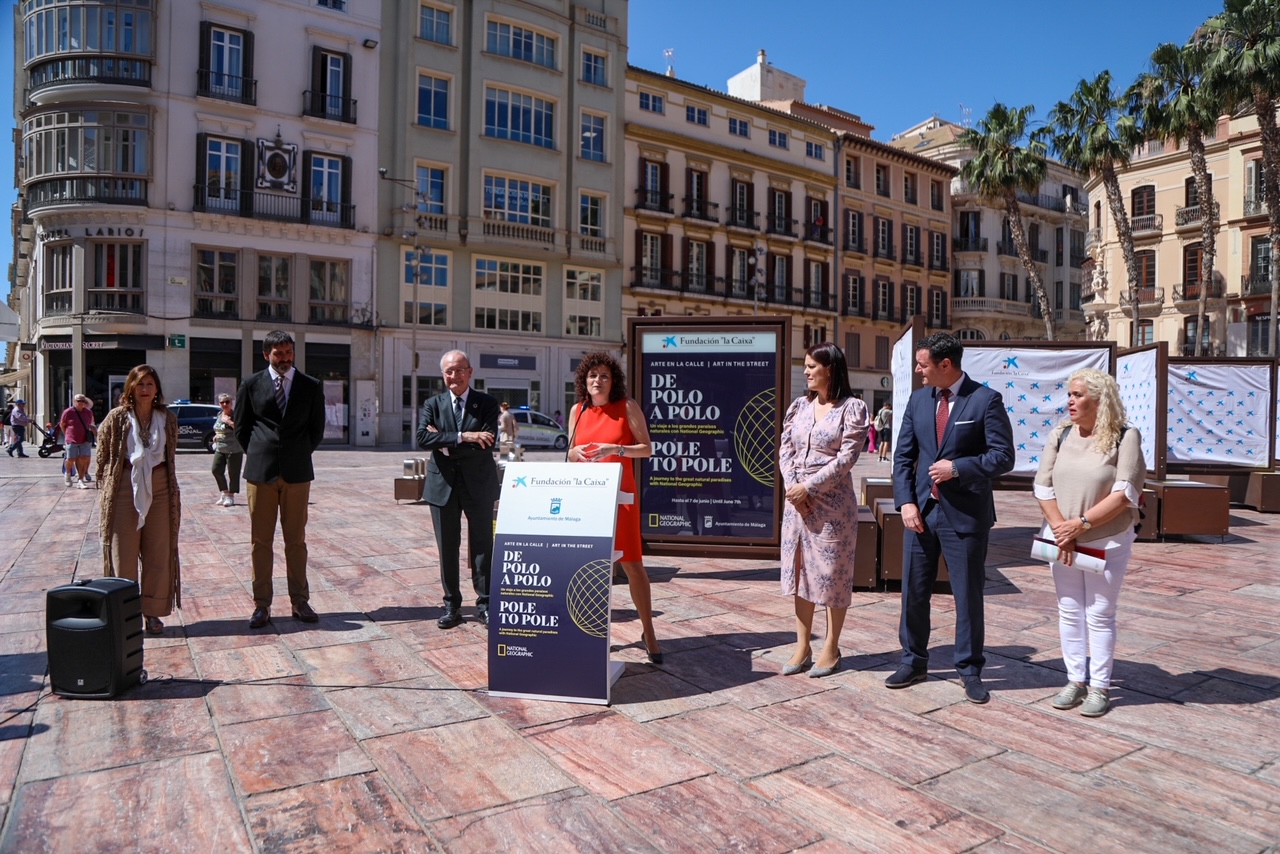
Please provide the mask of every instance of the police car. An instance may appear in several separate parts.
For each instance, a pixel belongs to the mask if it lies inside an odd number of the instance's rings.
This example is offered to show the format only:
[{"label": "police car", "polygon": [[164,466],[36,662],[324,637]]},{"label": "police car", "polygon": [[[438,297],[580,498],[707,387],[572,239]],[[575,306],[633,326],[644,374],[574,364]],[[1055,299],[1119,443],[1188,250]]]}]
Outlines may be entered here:
[{"label": "police car", "polygon": [[203,449],[210,453],[214,452],[214,433],[213,426],[221,407],[212,404],[192,403],[187,399],[173,401],[168,407],[177,417],[179,429],[178,448]]},{"label": "police car", "polygon": [[546,447],[564,451],[568,445],[568,436],[562,427],[552,418],[540,412],[523,407],[510,409],[518,425],[516,443],[527,448]]}]

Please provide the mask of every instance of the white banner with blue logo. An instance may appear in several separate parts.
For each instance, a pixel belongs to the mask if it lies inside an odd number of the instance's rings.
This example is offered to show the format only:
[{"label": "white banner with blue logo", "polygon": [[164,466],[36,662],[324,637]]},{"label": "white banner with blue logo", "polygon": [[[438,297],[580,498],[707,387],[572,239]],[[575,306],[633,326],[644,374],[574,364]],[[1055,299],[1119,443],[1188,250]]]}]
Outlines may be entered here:
[{"label": "white banner with blue logo", "polygon": [[1053,426],[1067,418],[1067,377],[1076,370],[1087,368],[1110,372],[1110,348],[1077,348],[1061,350],[1046,348],[966,347],[962,357],[962,368],[970,378],[1000,393],[1011,422],[1015,449],[1015,464],[1012,474],[1033,475],[1038,471],[1041,456],[1047,437]]},{"label": "white banner with blue logo", "polygon": [[895,438],[900,435],[901,424],[913,387],[913,375],[915,364],[915,352],[912,327],[908,326],[903,334],[894,344],[891,356],[891,372],[893,380],[893,421],[892,434]]},{"label": "white banner with blue logo", "polygon": [[1197,364],[1169,365],[1167,424],[1168,434],[1167,456],[1170,463],[1207,463],[1259,468],[1270,468],[1269,441],[1272,424],[1270,406],[1275,394],[1273,387],[1274,367],[1270,364],[1251,364],[1239,365]]},{"label": "white banner with blue logo", "polygon": [[1118,356],[1116,378],[1119,386],[1121,401],[1124,405],[1128,423],[1139,430],[1142,440],[1141,445],[1148,474],[1156,471],[1155,441],[1158,407],[1164,404],[1158,400],[1158,391],[1156,377],[1157,353],[1153,348]]},{"label": "white banner with blue logo", "polygon": [[489,693],[498,696],[604,704],[609,703],[611,688],[624,666],[609,659],[611,595],[617,508],[620,501],[621,465],[617,463],[529,463],[509,463],[505,466],[490,575]]}]

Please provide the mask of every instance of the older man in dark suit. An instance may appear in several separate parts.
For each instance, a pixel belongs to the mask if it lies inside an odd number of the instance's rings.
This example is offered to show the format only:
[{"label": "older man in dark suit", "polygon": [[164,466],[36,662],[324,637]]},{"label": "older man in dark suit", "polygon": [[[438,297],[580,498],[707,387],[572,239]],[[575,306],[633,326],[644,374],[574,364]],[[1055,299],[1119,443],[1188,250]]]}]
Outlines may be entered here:
[{"label": "older man in dark suit", "polygon": [[986,703],[990,696],[980,677],[985,662],[983,597],[988,534],[995,521],[992,479],[1012,470],[1015,461],[1011,426],[1001,395],[969,378],[961,369],[962,344],[950,333],[936,333],[921,340],[915,351],[916,369],[926,386],[913,393],[905,409],[893,463],[894,495],[905,529],[900,638],[903,647],[902,666],[885,681],[888,688],[903,688],[927,679],[931,592],[937,576],[939,556],[945,557],[950,575],[956,614],[954,662],[970,702]]},{"label": "older man in dark suit", "polygon": [[278,514],[284,541],[288,590],[294,618],[312,624],[320,619],[309,603],[309,588],[306,571],[308,553],[305,537],[310,486],[314,476],[311,456],[323,437],[325,424],[324,401],[321,382],[294,367],[294,339],[288,332],[277,330],[264,337],[263,354],[269,366],[246,380],[239,389],[234,410],[235,436],[247,453],[245,470],[251,526],[254,611],[248,626],[254,630],[269,624],[272,600],[273,542]]},{"label": "older man in dark suit", "polygon": [[473,370],[464,351],[452,350],[441,358],[441,370],[447,391],[428,399],[422,407],[416,439],[419,447],[432,451],[422,498],[430,505],[438,552],[446,612],[437,621],[442,630],[462,623],[460,577],[461,521],[465,514],[468,530],[468,549],[478,621],[488,625],[489,574],[493,544],[492,508],[500,493],[497,470],[491,451],[498,433],[500,406],[497,399],[469,387]]}]

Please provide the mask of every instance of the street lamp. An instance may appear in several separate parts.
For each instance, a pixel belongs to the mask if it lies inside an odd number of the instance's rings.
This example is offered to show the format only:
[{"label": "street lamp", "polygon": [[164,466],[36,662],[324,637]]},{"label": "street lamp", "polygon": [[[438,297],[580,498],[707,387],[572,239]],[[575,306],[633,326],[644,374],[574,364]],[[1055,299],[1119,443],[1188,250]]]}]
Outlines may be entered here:
[{"label": "street lamp", "polygon": [[[378,172],[381,180],[386,180],[411,190],[414,194],[417,203],[412,209],[418,230],[406,230],[401,234],[403,240],[414,240],[414,261],[411,324],[411,350],[412,354],[410,380],[411,414],[411,446],[416,446],[419,412],[418,391],[419,355],[417,345],[417,339],[421,307],[420,294],[423,248],[418,241],[419,230],[425,227],[423,210],[425,206],[425,193],[407,179],[389,177],[385,168],[380,168]],[[410,213],[410,207],[406,205],[398,209],[406,213]]]}]

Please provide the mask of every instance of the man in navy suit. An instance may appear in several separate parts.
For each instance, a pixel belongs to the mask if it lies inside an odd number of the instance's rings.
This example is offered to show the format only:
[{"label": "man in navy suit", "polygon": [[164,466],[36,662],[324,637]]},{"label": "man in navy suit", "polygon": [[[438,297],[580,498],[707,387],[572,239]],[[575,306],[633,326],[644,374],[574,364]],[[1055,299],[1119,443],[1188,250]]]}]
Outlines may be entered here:
[{"label": "man in navy suit", "polygon": [[497,437],[500,406],[496,399],[470,387],[473,370],[465,353],[456,349],[443,355],[440,366],[447,391],[428,399],[422,407],[416,439],[419,447],[432,451],[422,498],[430,505],[440,564],[445,611],[436,624],[444,630],[462,623],[460,578],[461,520],[466,515],[468,531],[468,549],[478,621],[488,625],[489,572],[493,545],[493,507],[501,489],[491,449]]},{"label": "man in navy suit", "polygon": [[992,479],[1012,470],[1015,461],[1011,425],[1000,394],[972,380],[961,370],[962,343],[950,333],[935,333],[919,341],[915,354],[916,368],[925,386],[913,393],[905,409],[893,461],[894,495],[905,529],[900,640],[903,648],[902,665],[884,683],[891,688],[904,688],[927,679],[931,592],[937,577],[939,556],[946,558],[955,602],[956,622],[954,664],[964,684],[966,697],[973,703],[987,703],[990,694],[982,684],[984,633],[983,598],[988,534],[995,521]]},{"label": "man in navy suit", "polygon": [[310,486],[314,478],[312,455],[322,440],[325,426],[324,399],[320,381],[297,370],[294,364],[294,339],[290,333],[276,329],[264,338],[263,355],[269,366],[249,378],[240,386],[234,409],[235,437],[246,450],[245,470],[251,530],[254,611],[248,626],[253,630],[269,625],[273,591],[273,543],[278,515],[284,543],[288,589],[294,619],[313,624],[320,619],[309,604],[309,587],[306,574],[308,552],[305,538]]}]

